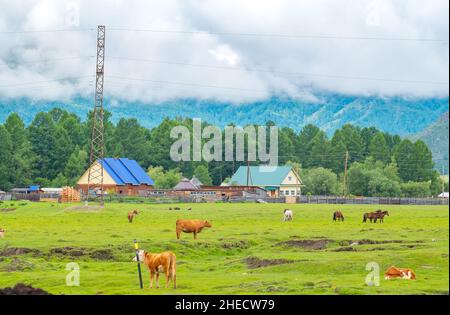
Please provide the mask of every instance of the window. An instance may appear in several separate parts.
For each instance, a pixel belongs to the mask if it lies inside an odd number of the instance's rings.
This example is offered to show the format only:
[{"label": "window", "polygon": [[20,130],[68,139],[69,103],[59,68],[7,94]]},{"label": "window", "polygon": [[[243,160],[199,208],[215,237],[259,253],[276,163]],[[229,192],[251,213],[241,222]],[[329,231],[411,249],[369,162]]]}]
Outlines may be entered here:
[{"label": "window", "polygon": [[280,190],[280,196],[283,196],[284,192],[283,190]]},{"label": "window", "polygon": [[292,181],[292,177],[290,175],[288,178],[288,181]]},{"label": "window", "polygon": [[293,190],[291,190],[291,195],[294,196],[295,196],[295,191]]},{"label": "window", "polygon": [[289,191],[285,191],[285,195],[288,196],[289,195]]}]

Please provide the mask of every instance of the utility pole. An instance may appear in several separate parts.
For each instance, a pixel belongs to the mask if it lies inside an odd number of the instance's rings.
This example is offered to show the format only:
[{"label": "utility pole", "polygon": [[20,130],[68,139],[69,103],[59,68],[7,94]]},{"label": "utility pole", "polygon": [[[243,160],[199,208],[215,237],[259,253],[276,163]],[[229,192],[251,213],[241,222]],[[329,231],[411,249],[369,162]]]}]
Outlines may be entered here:
[{"label": "utility pole", "polygon": [[343,197],[346,197],[347,195],[347,173],[348,163],[349,153],[347,150],[345,156],[344,171],[344,175],[343,192]]},{"label": "utility pole", "polygon": [[103,198],[104,194],[103,187],[103,175],[104,171],[103,167],[104,151],[104,123],[103,118],[104,114],[103,105],[103,94],[104,72],[105,32],[105,26],[99,25],[97,31],[97,51],[96,74],[96,81],[95,100],[92,121],[92,130],[90,148],[90,165],[88,179],[87,202],[89,197],[89,191],[92,190],[96,193],[101,204],[103,205]]}]

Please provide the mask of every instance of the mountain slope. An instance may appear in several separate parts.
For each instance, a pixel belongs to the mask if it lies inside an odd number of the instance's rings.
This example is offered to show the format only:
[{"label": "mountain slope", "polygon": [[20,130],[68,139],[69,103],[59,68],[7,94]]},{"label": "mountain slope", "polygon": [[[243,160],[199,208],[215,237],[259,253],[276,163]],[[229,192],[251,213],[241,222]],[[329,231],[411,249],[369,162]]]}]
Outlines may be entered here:
[{"label": "mountain slope", "polygon": [[[157,125],[165,117],[173,118],[179,116],[183,117],[200,118],[211,123],[222,127],[232,122],[238,125],[255,124],[264,124],[270,120],[281,126],[287,126],[299,131],[304,126],[309,123],[315,124],[330,134],[336,129],[347,123],[363,126],[374,126],[384,131],[401,135],[408,135],[417,133],[427,127],[448,110],[448,98],[416,99],[364,97],[317,93],[318,102],[307,102],[287,98],[275,97],[267,100],[238,105],[213,101],[201,101],[190,99],[168,101],[156,104],[130,103],[114,100],[110,103],[106,97],[105,108],[113,113],[112,120],[116,121],[122,117],[133,117],[138,118],[141,124],[149,128]],[[0,100],[0,122],[4,121],[11,112],[18,112],[26,123],[30,123],[36,112],[49,110],[54,107],[59,107],[74,112],[84,119],[87,113],[92,107],[92,100],[77,99],[69,102],[37,102],[26,99]]]},{"label": "mountain slope", "polygon": [[428,146],[432,152],[433,158],[436,164],[436,169],[442,172],[443,167],[446,174],[448,174],[449,156],[449,114],[448,112],[443,115],[435,122],[426,128],[422,131],[412,137],[413,141],[419,139],[424,141]]}]

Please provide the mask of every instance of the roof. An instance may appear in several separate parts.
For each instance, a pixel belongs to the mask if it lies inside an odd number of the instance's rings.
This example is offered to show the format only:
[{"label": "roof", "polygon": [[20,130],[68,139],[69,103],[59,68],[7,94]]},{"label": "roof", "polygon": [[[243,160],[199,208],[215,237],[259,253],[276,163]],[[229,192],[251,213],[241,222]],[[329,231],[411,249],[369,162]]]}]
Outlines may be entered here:
[{"label": "roof", "polygon": [[104,169],[113,179],[117,185],[127,185],[125,184],[138,185],[144,184],[151,185],[155,185],[153,180],[136,161],[126,158],[103,158],[103,165]]},{"label": "roof", "polygon": [[31,185],[33,186],[29,186],[29,191],[39,191],[40,186],[36,185]]},{"label": "roof", "polygon": [[[262,186],[279,186],[283,181],[291,170],[293,170],[291,166],[249,166],[250,172],[249,185]],[[239,185],[247,185],[247,166],[240,166],[239,168],[229,181],[229,183],[236,183]]]},{"label": "roof", "polygon": [[200,188],[198,187],[192,183],[189,179],[185,178],[184,178],[172,189],[177,190],[196,190]]},{"label": "roof", "polygon": [[449,198],[449,192],[442,192],[442,193],[438,195],[438,197],[443,198]]},{"label": "roof", "polygon": [[196,177],[194,175],[190,182],[197,187],[199,187],[203,185],[203,183]]}]

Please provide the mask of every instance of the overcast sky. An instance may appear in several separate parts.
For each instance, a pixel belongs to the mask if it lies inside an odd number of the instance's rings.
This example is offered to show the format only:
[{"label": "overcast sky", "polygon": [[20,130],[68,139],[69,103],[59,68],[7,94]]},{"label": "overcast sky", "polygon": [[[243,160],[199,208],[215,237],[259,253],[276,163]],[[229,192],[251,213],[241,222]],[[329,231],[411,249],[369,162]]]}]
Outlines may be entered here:
[{"label": "overcast sky", "polygon": [[[319,90],[359,95],[422,97],[448,97],[449,60],[449,0],[443,0],[322,0],[160,0],[132,1],[128,0],[80,1],[43,0],[15,1],[0,0],[0,97],[14,98],[24,96],[39,100],[66,100],[77,95],[90,98],[94,90],[92,82],[95,72],[96,26],[103,23],[106,27],[105,95],[109,99],[150,102],[189,97],[237,102],[260,100],[273,95],[287,95],[302,99],[314,100]],[[35,30],[82,30],[62,32],[28,32]],[[194,33],[152,32],[142,30],[165,31],[194,31]]]}]

